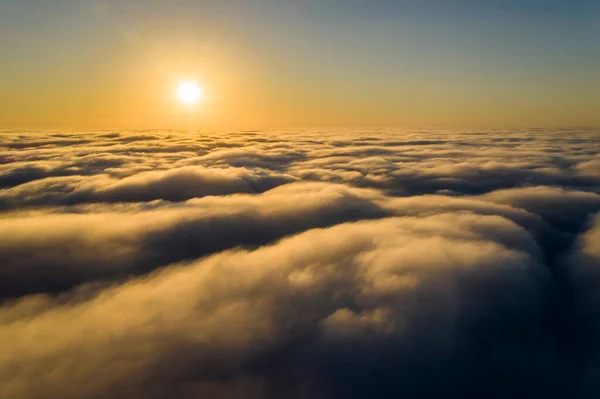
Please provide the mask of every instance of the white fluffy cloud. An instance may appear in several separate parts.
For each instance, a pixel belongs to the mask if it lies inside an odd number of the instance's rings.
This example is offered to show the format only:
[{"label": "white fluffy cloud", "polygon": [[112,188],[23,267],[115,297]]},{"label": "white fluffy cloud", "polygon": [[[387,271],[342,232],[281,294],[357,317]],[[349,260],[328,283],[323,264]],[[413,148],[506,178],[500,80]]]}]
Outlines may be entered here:
[{"label": "white fluffy cloud", "polygon": [[[419,346],[436,357],[451,352],[474,369],[476,360],[462,353],[457,341],[462,334],[485,334],[477,329],[487,324],[487,334],[502,319],[514,325],[506,329],[542,331],[540,316],[544,308],[547,272],[537,255],[532,237],[513,223],[497,216],[455,215],[444,214],[421,218],[391,218],[310,231],[254,251],[230,251],[190,264],[170,267],[157,273],[87,295],[75,293],[62,298],[31,296],[0,310],[2,342],[10,342],[0,356],[0,377],[6,397],[17,398],[128,396],[160,397],[176,384],[189,384],[190,392],[200,395],[217,388],[225,393],[234,388],[237,378],[259,385],[265,377],[277,379],[280,372],[293,373],[296,366],[302,366],[307,379],[318,378],[310,370],[321,367],[319,358],[305,360],[305,365],[288,364],[296,354],[286,354],[285,345],[296,345],[310,357],[354,341],[357,346],[375,340],[374,345],[390,345],[408,361],[413,361]],[[541,342],[527,342],[535,347],[529,349],[509,334],[497,334],[498,344],[530,353],[547,350]],[[262,386],[260,393],[266,395],[276,387]],[[505,366],[516,367],[517,358],[506,360]],[[272,366],[261,369],[260,362],[273,362]],[[427,389],[416,384],[412,389]],[[145,379],[154,379],[147,387]],[[428,373],[416,367],[415,372]]]},{"label": "white fluffy cloud", "polygon": [[6,132],[0,150],[0,395],[10,399],[170,398],[212,398],[513,397],[595,397],[599,392],[600,353],[595,343],[600,336],[598,285],[600,278],[599,222],[600,178],[594,166],[598,156],[596,132],[437,132],[302,132],[233,132],[229,134],[197,134],[170,132],[94,133],[70,134]]}]

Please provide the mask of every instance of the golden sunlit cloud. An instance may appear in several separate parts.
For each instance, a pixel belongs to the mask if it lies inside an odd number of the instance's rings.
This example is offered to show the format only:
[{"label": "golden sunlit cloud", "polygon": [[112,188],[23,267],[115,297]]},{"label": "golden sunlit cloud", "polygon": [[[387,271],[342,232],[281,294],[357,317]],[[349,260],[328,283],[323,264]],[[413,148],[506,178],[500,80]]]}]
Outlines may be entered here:
[{"label": "golden sunlit cloud", "polygon": [[196,82],[192,81],[184,81],[179,84],[177,88],[177,96],[181,102],[187,105],[194,105],[204,99],[204,91]]}]

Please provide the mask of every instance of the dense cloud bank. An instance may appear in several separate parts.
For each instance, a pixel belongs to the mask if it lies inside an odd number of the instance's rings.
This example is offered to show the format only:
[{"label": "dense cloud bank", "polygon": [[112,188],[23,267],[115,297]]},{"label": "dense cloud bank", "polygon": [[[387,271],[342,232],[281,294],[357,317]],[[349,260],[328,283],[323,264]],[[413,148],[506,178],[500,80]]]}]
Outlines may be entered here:
[{"label": "dense cloud bank", "polygon": [[294,131],[210,133],[164,132],[1,132],[0,149],[0,397],[13,399],[168,398],[285,398],[490,397],[595,398],[600,390],[600,131],[580,129],[576,131],[410,132],[392,131]]}]

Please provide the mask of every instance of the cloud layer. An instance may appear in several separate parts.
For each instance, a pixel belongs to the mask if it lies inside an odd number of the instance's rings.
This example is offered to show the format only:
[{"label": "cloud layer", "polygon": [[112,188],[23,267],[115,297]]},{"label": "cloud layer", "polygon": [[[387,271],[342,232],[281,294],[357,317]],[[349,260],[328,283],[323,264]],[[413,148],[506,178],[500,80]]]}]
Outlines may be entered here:
[{"label": "cloud layer", "polygon": [[227,398],[504,397],[592,398],[600,394],[600,349],[600,298],[596,292],[600,279],[600,136],[596,130],[573,131],[413,132],[391,131],[255,131],[203,134],[180,132],[2,132],[0,156],[0,397],[19,399],[162,398]]}]

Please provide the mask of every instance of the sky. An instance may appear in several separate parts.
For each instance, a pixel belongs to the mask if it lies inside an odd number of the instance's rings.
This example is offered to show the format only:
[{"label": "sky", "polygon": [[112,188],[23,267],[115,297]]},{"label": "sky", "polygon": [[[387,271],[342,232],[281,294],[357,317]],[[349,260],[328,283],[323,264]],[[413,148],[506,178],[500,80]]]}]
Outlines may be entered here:
[{"label": "sky", "polygon": [[[600,0],[297,0],[0,0],[0,399],[306,399],[421,398],[425,399],[600,398],[600,17]],[[201,86],[205,100],[191,105],[196,86]]]},{"label": "sky", "polygon": [[[345,126],[452,127],[598,126],[600,119],[600,1],[433,0],[415,1],[352,0],[256,1],[127,0],[0,0],[0,127],[129,128]],[[197,81],[206,91],[206,101],[191,109],[178,102],[175,93],[178,82],[188,79]]]}]

